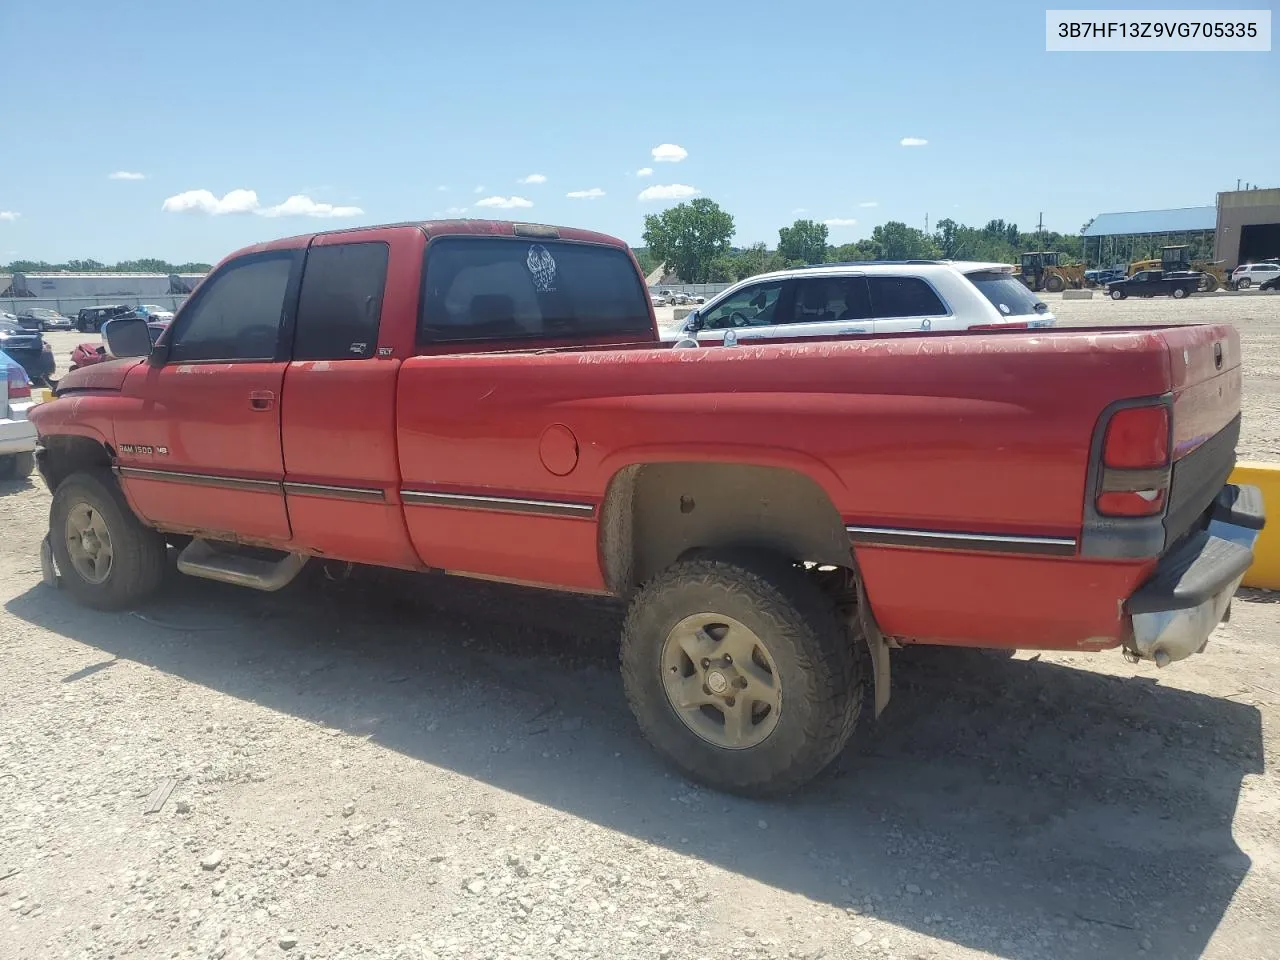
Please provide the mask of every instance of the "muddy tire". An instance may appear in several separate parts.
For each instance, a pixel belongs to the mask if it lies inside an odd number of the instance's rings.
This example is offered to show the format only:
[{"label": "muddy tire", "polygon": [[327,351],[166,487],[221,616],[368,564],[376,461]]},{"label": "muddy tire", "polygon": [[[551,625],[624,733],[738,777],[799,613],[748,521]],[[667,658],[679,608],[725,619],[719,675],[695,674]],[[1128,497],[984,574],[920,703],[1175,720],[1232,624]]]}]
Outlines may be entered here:
[{"label": "muddy tire", "polygon": [[128,505],[113,476],[103,469],[72,474],[56,488],[50,512],[50,542],[63,584],[80,603],[99,610],[117,610],[136,605],[155,592],[163,580],[166,564],[166,546],[162,535],[140,523]]},{"label": "muddy tire", "polygon": [[34,454],[30,452],[25,452],[0,456],[0,481],[15,481],[27,478],[32,472],[34,468]]},{"label": "muddy tire", "polygon": [[1051,293],[1061,293],[1065,287],[1065,283],[1062,277],[1055,274],[1049,274],[1044,279],[1044,290]]},{"label": "muddy tire", "polygon": [[838,616],[835,602],[800,570],[783,561],[752,555],[723,555],[677,563],[651,580],[634,598],[625,623],[621,651],[623,681],[630,707],[647,739],[688,777],[715,788],[755,796],[785,794],[806,783],[831,763],[846,744],[859,720],[869,667],[860,640]]}]

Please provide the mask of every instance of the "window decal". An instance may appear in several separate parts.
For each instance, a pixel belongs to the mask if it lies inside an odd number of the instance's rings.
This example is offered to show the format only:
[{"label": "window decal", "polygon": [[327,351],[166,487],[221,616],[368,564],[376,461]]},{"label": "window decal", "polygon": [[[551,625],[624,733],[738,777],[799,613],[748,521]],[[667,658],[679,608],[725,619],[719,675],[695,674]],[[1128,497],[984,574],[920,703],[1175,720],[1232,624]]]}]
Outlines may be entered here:
[{"label": "window decal", "polygon": [[529,249],[526,264],[532,276],[535,287],[538,293],[550,293],[555,291],[556,267],[556,262],[546,247],[539,244],[532,244]]}]

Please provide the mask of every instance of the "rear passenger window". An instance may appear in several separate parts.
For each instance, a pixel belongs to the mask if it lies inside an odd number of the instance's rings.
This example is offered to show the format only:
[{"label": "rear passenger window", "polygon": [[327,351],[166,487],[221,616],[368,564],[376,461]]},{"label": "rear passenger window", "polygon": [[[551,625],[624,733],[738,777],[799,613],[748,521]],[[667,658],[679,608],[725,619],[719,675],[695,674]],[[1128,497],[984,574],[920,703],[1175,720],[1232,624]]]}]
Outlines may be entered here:
[{"label": "rear passenger window", "polygon": [[294,250],[252,255],[230,263],[201,285],[194,302],[185,307],[175,325],[169,357],[170,361],[229,360],[271,360],[275,358],[286,292],[297,255]]},{"label": "rear passenger window", "polygon": [[933,289],[923,280],[917,277],[895,277],[873,276],[867,278],[873,315],[877,318],[938,316],[946,315],[947,310]]},{"label": "rear passenger window", "polygon": [[334,360],[372,357],[376,344],[388,263],[388,246],[380,241],[312,247],[308,252],[302,280],[293,355],[294,360]]},{"label": "rear passenger window", "polygon": [[652,334],[649,298],[630,257],[622,249],[586,243],[515,238],[486,237],[482,238],[445,238],[431,242],[427,251],[420,337],[421,342],[571,338],[621,334],[643,336]]},{"label": "rear passenger window", "polygon": [[862,277],[807,277],[798,281],[792,314],[779,322],[784,323],[805,323],[864,320],[872,316],[866,279]]}]

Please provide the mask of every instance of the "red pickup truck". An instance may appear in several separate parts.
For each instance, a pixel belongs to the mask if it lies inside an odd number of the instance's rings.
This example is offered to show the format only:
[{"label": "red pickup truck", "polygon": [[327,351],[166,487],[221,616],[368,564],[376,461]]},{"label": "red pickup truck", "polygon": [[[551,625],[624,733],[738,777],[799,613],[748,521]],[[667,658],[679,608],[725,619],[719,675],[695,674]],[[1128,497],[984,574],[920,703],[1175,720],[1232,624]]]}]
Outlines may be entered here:
[{"label": "red pickup truck", "polygon": [[844,747],[871,691],[877,715],[889,696],[889,649],[910,643],[1079,650],[1114,648],[1163,664],[1202,650],[1246,569],[1264,517],[1257,489],[1226,484],[1238,435],[1241,376],[1238,336],[1230,326],[971,331],[706,346],[661,343],[640,270],[623,242],[588,231],[507,222],[447,221],[328,232],[266,243],[232,254],[201,284],[153,348],[143,320],[112,320],[105,333],[116,359],[70,373],[31,417],[39,432],[38,465],[53,495],[47,565],[79,601],[106,610],[137,604],[158,587],[171,549],[181,572],[268,590],[286,585],[312,558],[437,571],[623,598],[631,604],[620,648],[627,697],[648,738],[692,778],[753,794],[789,790],[816,774]]}]

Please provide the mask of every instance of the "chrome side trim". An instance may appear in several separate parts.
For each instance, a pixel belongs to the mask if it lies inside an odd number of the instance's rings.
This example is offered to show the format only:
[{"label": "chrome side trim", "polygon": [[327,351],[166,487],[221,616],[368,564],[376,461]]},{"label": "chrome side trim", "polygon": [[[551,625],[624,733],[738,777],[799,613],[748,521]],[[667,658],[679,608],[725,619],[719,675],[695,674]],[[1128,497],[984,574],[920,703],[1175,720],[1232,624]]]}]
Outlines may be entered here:
[{"label": "chrome side trim", "polygon": [[595,505],[588,504],[530,499],[498,497],[406,490],[400,490],[400,497],[406,505],[434,506],[463,509],[520,513],[589,519],[595,516]]},{"label": "chrome side trim", "polygon": [[279,493],[282,485],[277,481],[217,476],[184,472],[149,469],[125,466],[116,466],[115,471],[119,477],[190,484],[194,485],[259,492],[272,492]]},{"label": "chrome side trim", "polygon": [[386,495],[384,490],[377,488],[352,487],[336,485],[302,483],[287,481],[283,484],[285,494],[297,496],[305,496],[368,502],[386,502]]},{"label": "chrome side trim", "polygon": [[1072,556],[1076,551],[1076,539],[1067,538],[963,533],[849,525],[846,530],[852,542],[874,545],[1007,553],[1025,553],[1060,556]]}]

